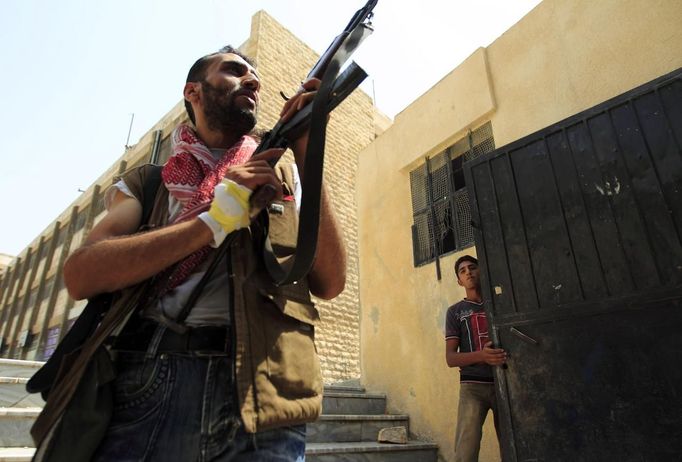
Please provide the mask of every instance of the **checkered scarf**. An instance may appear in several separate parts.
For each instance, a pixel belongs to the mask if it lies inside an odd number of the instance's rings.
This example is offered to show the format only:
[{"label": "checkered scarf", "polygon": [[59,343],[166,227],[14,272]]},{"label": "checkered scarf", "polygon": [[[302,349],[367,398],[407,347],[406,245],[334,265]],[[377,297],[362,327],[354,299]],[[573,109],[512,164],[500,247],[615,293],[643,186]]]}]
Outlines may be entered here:
[{"label": "checkered scarf", "polygon": [[[182,124],[172,132],[172,147],[173,153],[163,168],[161,175],[164,183],[169,192],[183,207],[170,223],[178,223],[195,217],[209,208],[214,196],[214,188],[223,178],[230,167],[247,162],[257,147],[257,143],[251,136],[243,136],[223,154],[220,159],[216,160],[209,149],[198,137],[194,130],[187,125]],[[207,245],[187,257],[159,275],[158,281],[163,284],[159,296],[180,285],[209,255],[211,247]]]}]

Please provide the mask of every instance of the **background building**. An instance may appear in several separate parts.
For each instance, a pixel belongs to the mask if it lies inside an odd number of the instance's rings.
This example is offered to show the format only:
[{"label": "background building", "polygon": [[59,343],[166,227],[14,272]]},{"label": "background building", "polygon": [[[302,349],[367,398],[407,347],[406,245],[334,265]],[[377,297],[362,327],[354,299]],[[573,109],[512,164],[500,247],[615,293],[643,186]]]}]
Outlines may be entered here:
[{"label": "background building", "polygon": [[[44,359],[50,355],[59,339],[85,306],[85,302],[70,299],[64,286],[61,273],[64,259],[82,243],[89,230],[104,214],[102,195],[121,172],[148,162],[163,163],[170,154],[170,134],[175,126],[187,120],[182,100],[118,160],[13,261],[0,276],[0,335],[3,347],[2,357],[26,359]],[[357,90],[334,113],[329,124],[326,157],[326,179],[336,210],[343,225],[344,237],[348,247],[348,279],[345,292],[331,302],[317,300],[323,321],[317,332],[317,343],[326,383],[359,378],[359,287],[355,180],[357,168],[357,153],[375,137],[375,120],[383,120],[377,113],[369,96]],[[317,54],[262,10],[253,16],[250,38],[239,48],[256,61],[262,84],[259,128],[273,127],[283,103],[278,91],[293,92],[318,58]],[[217,49],[226,44],[215,44]]]},{"label": "background building", "polygon": [[6,254],[0,254],[0,275],[4,274],[5,271],[8,267],[14,258],[14,257],[11,256]]},{"label": "background building", "polygon": [[[613,0],[594,2],[583,0],[546,0],[486,48],[479,49],[396,117],[393,124],[359,154],[358,194],[362,322],[361,326],[362,381],[366,387],[387,392],[389,411],[410,414],[410,429],[423,439],[438,442],[443,459],[453,461],[459,378],[458,371],[445,366],[444,318],[447,308],[465,295],[455,281],[453,263],[464,253],[475,254],[468,208],[467,193],[462,172],[463,162],[502,146],[674,70],[682,67],[682,3],[672,0],[646,2]],[[488,418],[480,461],[499,460],[492,422]]]}]

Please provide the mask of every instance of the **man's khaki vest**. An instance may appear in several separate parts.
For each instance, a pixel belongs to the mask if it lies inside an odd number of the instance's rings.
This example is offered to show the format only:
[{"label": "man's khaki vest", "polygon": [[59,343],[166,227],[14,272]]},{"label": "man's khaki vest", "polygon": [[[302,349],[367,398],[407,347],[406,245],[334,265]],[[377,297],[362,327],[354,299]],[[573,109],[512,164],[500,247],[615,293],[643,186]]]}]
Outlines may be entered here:
[{"label": "man's khaki vest", "polygon": [[[321,412],[323,385],[314,339],[315,326],[320,322],[319,314],[311,300],[306,279],[288,286],[274,287],[253,244],[252,234],[258,229],[244,229],[239,231],[230,248],[232,306],[236,337],[234,346],[238,393],[242,419],[246,431],[251,433],[277,427],[315,421]],[[290,164],[278,164],[275,170],[284,187],[284,200],[276,201],[282,214],[270,214],[269,237],[278,258],[284,263],[294,253],[298,227],[298,215],[293,197],[293,176]],[[149,222],[151,227],[165,225],[168,217],[168,190],[161,184]],[[142,166],[125,176],[126,185],[141,200],[146,168]]]}]

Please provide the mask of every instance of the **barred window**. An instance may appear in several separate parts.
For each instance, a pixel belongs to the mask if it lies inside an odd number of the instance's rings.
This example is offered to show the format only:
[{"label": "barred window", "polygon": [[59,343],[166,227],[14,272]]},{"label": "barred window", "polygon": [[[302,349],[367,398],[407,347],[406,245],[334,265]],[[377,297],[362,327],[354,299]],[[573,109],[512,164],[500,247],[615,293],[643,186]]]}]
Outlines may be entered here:
[{"label": "barred window", "polygon": [[491,125],[489,121],[440,153],[430,158],[423,164],[410,173],[413,219],[412,230],[414,265],[419,266],[434,260],[438,256],[468,247],[474,243],[467,190],[465,184],[463,163],[495,149]]}]

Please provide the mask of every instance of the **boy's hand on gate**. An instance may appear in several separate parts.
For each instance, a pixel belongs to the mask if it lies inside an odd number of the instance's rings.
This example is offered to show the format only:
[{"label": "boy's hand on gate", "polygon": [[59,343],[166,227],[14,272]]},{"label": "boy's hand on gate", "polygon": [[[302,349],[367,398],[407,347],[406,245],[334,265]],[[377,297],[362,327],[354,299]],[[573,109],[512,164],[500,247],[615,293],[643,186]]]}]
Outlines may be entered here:
[{"label": "boy's hand on gate", "polygon": [[507,353],[503,349],[497,348],[493,348],[493,344],[492,341],[487,341],[484,345],[483,349],[480,351],[482,362],[492,366],[499,366],[505,363],[507,358]]}]

